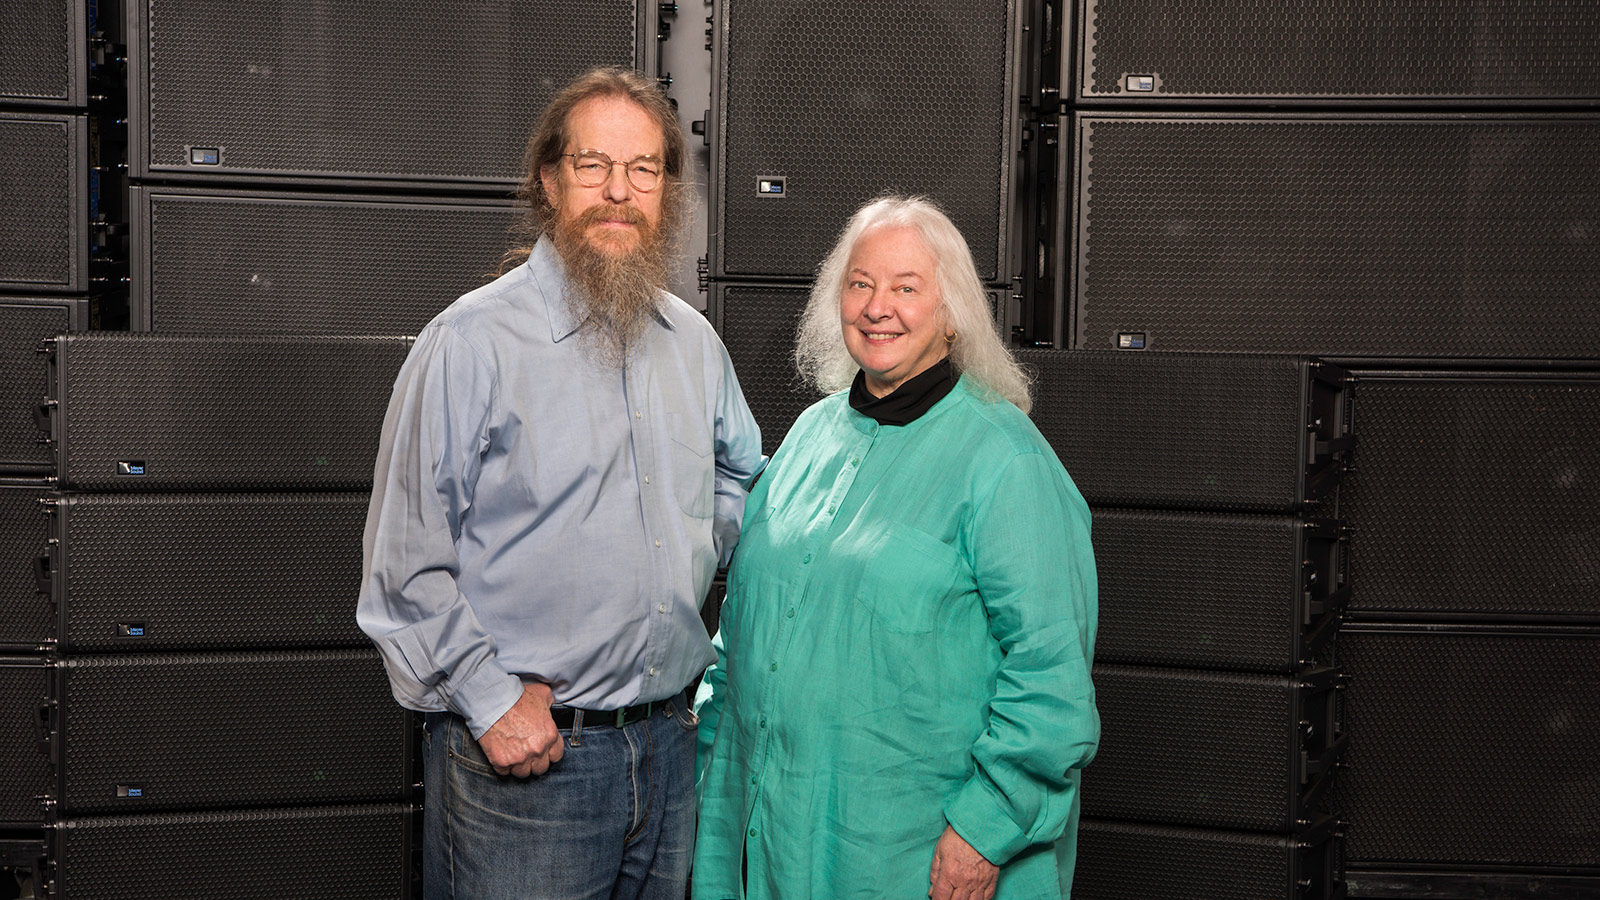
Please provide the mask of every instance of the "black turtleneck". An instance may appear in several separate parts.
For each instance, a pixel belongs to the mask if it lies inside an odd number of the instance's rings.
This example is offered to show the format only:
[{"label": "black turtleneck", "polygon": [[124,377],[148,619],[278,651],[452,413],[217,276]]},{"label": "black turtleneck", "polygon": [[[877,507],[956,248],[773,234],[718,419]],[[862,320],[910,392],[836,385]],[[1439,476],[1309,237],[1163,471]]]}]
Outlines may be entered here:
[{"label": "black turtleneck", "polygon": [[915,421],[952,390],[960,378],[947,355],[924,371],[908,379],[884,397],[874,397],[866,387],[864,371],[858,371],[850,388],[849,403],[853,409],[872,418],[881,425],[905,425]]}]

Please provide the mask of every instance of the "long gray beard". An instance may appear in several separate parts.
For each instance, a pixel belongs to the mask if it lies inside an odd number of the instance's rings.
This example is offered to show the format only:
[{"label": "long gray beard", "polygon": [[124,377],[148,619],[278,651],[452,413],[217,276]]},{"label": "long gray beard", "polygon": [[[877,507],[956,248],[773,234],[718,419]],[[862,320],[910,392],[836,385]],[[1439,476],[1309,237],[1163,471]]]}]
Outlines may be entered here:
[{"label": "long gray beard", "polygon": [[597,210],[590,210],[572,220],[557,223],[550,233],[554,246],[564,263],[569,287],[567,301],[574,320],[580,322],[578,336],[595,361],[608,368],[621,368],[640,338],[650,317],[659,310],[669,277],[672,243],[660,227],[650,228],[641,221],[640,243],[629,253],[617,256],[596,249],[583,234]]}]

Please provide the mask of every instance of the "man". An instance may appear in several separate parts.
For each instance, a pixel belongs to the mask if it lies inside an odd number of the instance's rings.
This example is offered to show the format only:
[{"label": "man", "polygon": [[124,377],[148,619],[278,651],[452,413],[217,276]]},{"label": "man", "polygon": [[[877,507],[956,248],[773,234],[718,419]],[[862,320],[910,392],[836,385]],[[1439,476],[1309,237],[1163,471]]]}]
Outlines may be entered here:
[{"label": "man", "polygon": [[459,299],[424,329],[398,377],[383,429],[365,535],[365,566],[357,619],[381,651],[397,701],[426,715],[424,882],[428,900],[583,896],[682,899],[692,850],[695,719],[683,701],[685,688],[714,657],[698,612],[715,569],[736,542],[748,481],[761,467],[760,440],[722,344],[700,314],[664,289],[677,246],[685,146],[673,111],[657,84],[627,71],[599,70],[578,78],[551,102],[529,144],[525,185],[535,246],[508,255],[509,272]]}]

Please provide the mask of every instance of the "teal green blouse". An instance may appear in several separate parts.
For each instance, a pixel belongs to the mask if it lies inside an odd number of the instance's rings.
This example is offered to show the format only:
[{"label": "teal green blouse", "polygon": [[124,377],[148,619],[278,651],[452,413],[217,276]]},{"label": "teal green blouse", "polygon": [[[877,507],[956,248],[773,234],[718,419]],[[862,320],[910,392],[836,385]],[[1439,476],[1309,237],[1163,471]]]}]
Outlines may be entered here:
[{"label": "teal green blouse", "polygon": [[[692,880],[696,900],[732,898],[921,898],[926,896],[933,850],[947,823],[1001,870],[997,898],[1063,898],[1069,894],[1076,838],[1079,771],[1092,757],[1100,734],[1090,670],[1098,604],[1087,507],[1047,442],[1022,412],[963,378],[949,395],[908,426],[882,426],[850,408],[842,391],[802,413],[750,496],[716,641],[718,660],[700,689],[700,823]],[[741,891],[741,858],[749,872]]]}]

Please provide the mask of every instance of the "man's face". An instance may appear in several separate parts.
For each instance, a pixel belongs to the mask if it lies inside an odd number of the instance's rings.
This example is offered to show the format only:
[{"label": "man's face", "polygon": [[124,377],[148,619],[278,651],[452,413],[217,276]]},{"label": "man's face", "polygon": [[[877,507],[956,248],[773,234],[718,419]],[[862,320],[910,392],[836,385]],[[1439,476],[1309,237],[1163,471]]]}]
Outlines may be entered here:
[{"label": "man's face", "polygon": [[[592,187],[581,185],[575,177],[571,157],[563,157],[558,163],[544,167],[539,175],[559,222],[571,222],[583,216],[589,220],[583,227],[584,238],[594,249],[613,256],[629,254],[641,245],[645,232],[660,226],[664,185],[648,192],[640,191],[629,182],[623,165],[614,166],[602,184]],[[641,108],[629,100],[605,96],[584,101],[573,109],[569,119],[570,140],[564,151],[598,150],[621,164],[648,154],[660,158],[664,155],[664,137],[654,120]]]}]

